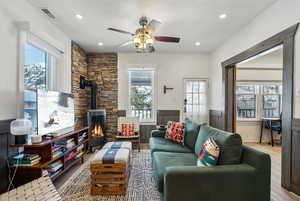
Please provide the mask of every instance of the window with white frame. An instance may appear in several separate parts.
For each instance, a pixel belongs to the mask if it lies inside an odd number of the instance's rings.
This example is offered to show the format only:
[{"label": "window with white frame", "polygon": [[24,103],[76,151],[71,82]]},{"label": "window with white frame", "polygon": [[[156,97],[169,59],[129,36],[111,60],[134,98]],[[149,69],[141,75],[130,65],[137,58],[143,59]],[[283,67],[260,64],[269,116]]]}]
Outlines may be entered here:
[{"label": "window with white frame", "polygon": [[23,75],[21,75],[24,79],[24,83],[19,84],[24,84],[22,88],[31,90],[40,89],[53,90],[55,87],[57,70],[63,56],[63,52],[37,36],[30,32],[22,31],[20,35],[22,36],[20,40],[21,42],[21,55],[23,55],[23,61],[20,63],[23,63],[23,70],[19,72],[23,72]]},{"label": "window with white frame", "polygon": [[263,117],[270,118],[279,118],[281,113],[282,104],[282,86],[276,85],[266,85],[261,87],[263,87]]},{"label": "window with white frame", "polygon": [[282,110],[282,84],[247,84],[247,85],[237,84],[236,89],[236,104],[237,120],[258,120],[262,118],[279,118]]},{"label": "window with white frame", "polygon": [[237,115],[238,119],[256,119],[257,117],[257,87],[254,85],[246,85],[244,86],[237,86],[236,89],[236,99],[237,111]]},{"label": "window with white frame", "polygon": [[24,60],[24,89],[28,90],[43,89],[52,89],[51,84],[53,81],[54,77],[53,73],[56,66],[56,57],[55,57],[46,51],[39,48],[27,42],[25,45]]},{"label": "window with white frame", "polygon": [[31,33],[23,30],[20,34],[20,54],[23,55],[21,62],[20,68],[24,68],[20,70],[20,79],[24,81],[19,83],[20,89],[24,89],[23,106],[24,117],[32,121],[33,125],[33,132],[37,132],[37,107],[35,91],[38,89],[53,90],[55,85],[56,80],[56,76],[58,68],[63,52]]},{"label": "window with white frame", "polygon": [[140,70],[134,69],[130,69],[129,72],[129,95],[130,93],[129,102],[129,111],[130,115],[134,116],[139,118],[140,121],[154,121],[155,117],[154,116],[154,77],[155,71],[151,69],[144,69]]}]

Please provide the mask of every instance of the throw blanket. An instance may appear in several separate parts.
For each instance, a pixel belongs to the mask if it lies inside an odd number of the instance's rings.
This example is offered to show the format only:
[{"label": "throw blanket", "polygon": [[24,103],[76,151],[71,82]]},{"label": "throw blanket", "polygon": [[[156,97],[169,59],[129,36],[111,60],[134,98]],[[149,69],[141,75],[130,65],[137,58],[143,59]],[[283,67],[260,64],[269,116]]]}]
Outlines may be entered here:
[{"label": "throw blanket", "polygon": [[127,149],[120,148],[118,149],[101,149],[101,150],[97,152],[95,156],[91,162],[91,164],[114,164],[116,163],[127,164],[129,160],[129,150]]},{"label": "throw blanket", "polygon": [[129,150],[130,152],[132,149],[132,144],[133,143],[129,142],[123,141],[125,142],[109,142],[104,145],[103,149],[120,149],[125,148]]}]

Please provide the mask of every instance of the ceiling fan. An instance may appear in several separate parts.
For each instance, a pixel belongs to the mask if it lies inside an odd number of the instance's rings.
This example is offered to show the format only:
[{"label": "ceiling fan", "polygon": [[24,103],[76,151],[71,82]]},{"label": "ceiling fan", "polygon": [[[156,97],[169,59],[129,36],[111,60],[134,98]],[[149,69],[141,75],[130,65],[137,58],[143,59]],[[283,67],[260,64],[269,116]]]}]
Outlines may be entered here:
[{"label": "ceiling fan", "polygon": [[130,35],[134,38],[133,39],[124,43],[118,47],[121,47],[129,45],[133,43],[135,47],[137,52],[154,52],[155,50],[154,45],[153,47],[154,41],[164,42],[179,43],[180,39],[180,38],[176,37],[162,36],[154,36],[153,33],[155,33],[161,22],[158,21],[153,19],[149,23],[147,17],[144,16],[140,18],[139,23],[141,27],[136,30],[135,33],[113,28],[108,28],[108,30],[117,32]]}]

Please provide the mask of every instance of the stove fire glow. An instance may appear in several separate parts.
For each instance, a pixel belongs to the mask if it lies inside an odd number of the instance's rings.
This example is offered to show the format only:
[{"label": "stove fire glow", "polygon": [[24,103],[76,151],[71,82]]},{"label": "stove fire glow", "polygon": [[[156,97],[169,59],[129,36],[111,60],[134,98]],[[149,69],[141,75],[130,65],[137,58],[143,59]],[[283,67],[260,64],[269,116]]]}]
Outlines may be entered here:
[{"label": "stove fire glow", "polygon": [[101,125],[95,125],[95,126],[92,132],[92,136],[103,136],[104,134],[103,133],[103,129],[102,131]]}]

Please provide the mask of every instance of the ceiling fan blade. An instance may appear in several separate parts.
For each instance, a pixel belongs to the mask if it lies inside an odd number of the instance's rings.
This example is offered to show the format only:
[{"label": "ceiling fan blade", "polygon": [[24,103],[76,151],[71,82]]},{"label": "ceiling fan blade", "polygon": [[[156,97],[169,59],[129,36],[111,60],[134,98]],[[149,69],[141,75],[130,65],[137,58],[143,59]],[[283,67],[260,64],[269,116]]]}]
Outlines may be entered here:
[{"label": "ceiling fan blade", "polygon": [[128,41],[118,46],[120,47],[118,48],[123,47],[129,45],[133,43],[133,40],[129,40],[131,41]]},{"label": "ceiling fan blade", "polygon": [[180,40],[180,38],[176,37],[160,36],[154,36],[154,38],[156,41],[165,42],[169,42],[178,43]]},{"label": "ceiling fan blade", "polygon": [[117,32],[125,34],[128,34],[133,36],[134,34],[130,32],[118,29],[112,28],[108,28],[108,30]]},{"label": "ceiling fan blade", "polygon": [[147,27],[146,27],[149,31],[150,32],[152,33],[156,31],[161,24],[162,23],[158,21],[153,19],[153,20],[148,23]]}]

